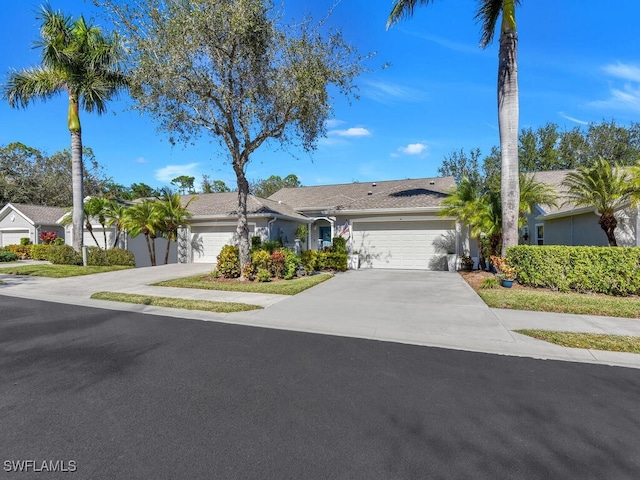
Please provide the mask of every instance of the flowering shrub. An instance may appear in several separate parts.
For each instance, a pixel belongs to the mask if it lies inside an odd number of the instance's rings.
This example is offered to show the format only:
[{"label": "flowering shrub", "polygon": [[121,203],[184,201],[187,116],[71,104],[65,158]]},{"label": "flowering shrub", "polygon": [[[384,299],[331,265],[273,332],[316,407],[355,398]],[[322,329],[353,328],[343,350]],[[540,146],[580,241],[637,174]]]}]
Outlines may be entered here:
[{"label": "flowering shrub", "polygon": [[46,245],[54,243],[57,238],[57,236],[56,232],[52,231],[46,231],[42,230],[39,235],[39,238],[42,244],[46,244]]},{"label": "flowering shrub", "polygon": [[216,270],[223,278],[236,278],[240,277],[240,270],[239,249],[237,246],[225,245],[218,256],[218,260]]},{"label": "flowering shrub", "polygon": [[284,278],[286,257],[284,253],[280,251],[274,251],[271,255],[271,270],[274,277],[280,278]]},{"label": "flowering shrub", "polygon": [[252,253],[252,264],[258,269],[262,269],[271,270],[271,258],[270,253],[265,250],[258,250]]},{"label": "flowering shrub", "polygon": [[271,272],[265,269],[260,268],[262,269],[258,269],[257,275],[256,279],[260,282],[270,282],[271,280]]}]

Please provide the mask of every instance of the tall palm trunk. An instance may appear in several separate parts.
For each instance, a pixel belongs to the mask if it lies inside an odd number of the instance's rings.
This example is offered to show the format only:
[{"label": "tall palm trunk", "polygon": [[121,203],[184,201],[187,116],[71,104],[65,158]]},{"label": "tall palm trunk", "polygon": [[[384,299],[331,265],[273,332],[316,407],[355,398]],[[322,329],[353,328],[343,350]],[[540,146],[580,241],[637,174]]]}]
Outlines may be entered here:
[{"label": "tall palm trunk", "polygon": [[72,246],[77,251],[81,251],[83,244],[84,210],[83,200],[84,196],[83,191],[83,174],[82,147],[81,128],[79,119],[78,102],[77,97],[70,94],[69,99],[68,125],[71,135],[72,178],[72,203],[73,208],[72,219],[73,231]]},{"label": "tall palm trunk", "polygon": [[502,225],[503,229],[501,254],[505,257],[507,248],[518,244],[519,184],[518,143],[518,129],[519,113],[517,63],[517,35],[515,27],[515,9],[513,1],[505,0],[503,8],[503,17],[502,32],[500,38],[498,80],[498,109],[501,155],[502,162],[501,176]]}]

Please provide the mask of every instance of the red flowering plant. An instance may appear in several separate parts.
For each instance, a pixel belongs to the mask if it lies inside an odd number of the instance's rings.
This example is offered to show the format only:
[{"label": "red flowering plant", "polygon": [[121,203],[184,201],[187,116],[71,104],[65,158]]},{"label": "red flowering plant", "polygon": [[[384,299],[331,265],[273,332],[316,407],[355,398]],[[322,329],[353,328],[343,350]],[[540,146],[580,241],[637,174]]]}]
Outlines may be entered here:
[{"label": "red flowering plant", "polygon": [[57,236],[56,232],[52,231],[41,231],[39,235],[39,238],[42,244],[52,244],[56,241]]}]

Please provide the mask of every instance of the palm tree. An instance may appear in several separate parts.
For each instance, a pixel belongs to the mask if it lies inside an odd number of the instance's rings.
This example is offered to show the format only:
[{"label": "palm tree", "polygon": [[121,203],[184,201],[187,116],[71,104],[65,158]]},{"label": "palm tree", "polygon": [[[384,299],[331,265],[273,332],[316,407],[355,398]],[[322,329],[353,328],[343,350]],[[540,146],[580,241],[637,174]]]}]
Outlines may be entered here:
[{"label": "palm tree", "polygon": [[161,221],[160,209],[158,207],[159,203],[153,200],[143,199],[141,202],[130,207],[126,210],[123,224],[129,234],[133,237],[143,234],[147,244],[151,265],[156,266],[155,239],[157,235]]},{"label": "palm tree", "polygon": [[83,243],[83,182],[81,126],[79,112],[81,107],[86,111],[101,114],[107,111],[106,102],[115,96],[119,90],[127,85],[126,78],[119,67],[122,56],[122,43],[117,35],[108,36],[103,34],[99,27],[88,24],[82,16],[74,20],[60,11],[53,11],[50,6],[44,5],[38,17],[41,22],[41,40],[35,44],[42,49],[42,62],[41,66],[10,72],[6,83],[3,87],[3,96],[12,107],[26,107],[35,99],[47,100],[60,93],[66,93],[69,99],[68,126],[71,136],[73,209],[73,248],[79,251]]},{"label": "palm tree", "polygon": [[92,197],[84,202],[84,212],[86,223],[86,228],[90,233],[99,248],[102,248],[94,235],[91,221],[93,219],[97,219],[102,228],[104,240],[104,250],[108,248],[106,231],[108,222],[107,213],[107,209],[110,202],[103,197]]},{"label": "palm tree", "polygon": [[167,245],[165,255],[165,265],[168,261],[171,241],[177,241],[178,229],[186,224],[188,219],[192,214],[187,210],[189,205],[197,197],[193,197],[183,206],[181,202],[181,196],[177,193],[173,193],[170,188],[165,188],[158,204],[160,216],[160,224],[159,229],[166,235],[167,241]]},{"label": "palm tree", "polygon": [[[504,257],[507,247],[518,244],[519,175],[518,158],[518,121],[519,111],[517,65],[517,35],[515,17],[515,6],[521,2],[518,0],[480,0],[476,18],[481,24],[481,40],[480,45],[483,49],[492,42],[497,22],[502,14],[500,37],[497,98],[498,102],[498,119],[500,134],[500,146],[502,162],[501,175],[501,183],[503,187],[501,193],[503,236],[502,254]],[[387,28],[396,23],[403,18],[412,16],[416,4],[427,5],[434,0],[396,0],[387,22]]]},{"label": "palm tree", "polygon": [[116,200],[110,200],[105,207],[105,214],[107,218],[107,224],[110,228],[115,225],[115,236],[112,248],[116,248],[121,234],[124,228],[127,206],[124,204]]},{"label": "palm tree", "polygon": [[566,204],[571,202],[577,206],[589,206],[594,207],[600,217],[598,222],[606,234],[610,246],[618,246],[614,233],[617,226],[617,220],[614,215],[617,210],[636,200],[638,193],[634,191],[629,173],[617,164],[613,166],[606,160],[601,158],[591,167],[580,166],[576,171],[567,174],[562,184],[568,188]]}]

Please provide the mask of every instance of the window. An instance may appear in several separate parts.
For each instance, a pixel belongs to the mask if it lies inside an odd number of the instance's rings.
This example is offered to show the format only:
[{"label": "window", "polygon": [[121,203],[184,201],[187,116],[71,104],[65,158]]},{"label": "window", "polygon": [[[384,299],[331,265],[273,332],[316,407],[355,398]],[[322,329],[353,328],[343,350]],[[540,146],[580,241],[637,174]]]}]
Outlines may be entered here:
[{"label": "window", "polygon": [[536,234],[536,244],[539,245],[544,245],[544,224],[538,224],[535,226]]}]

